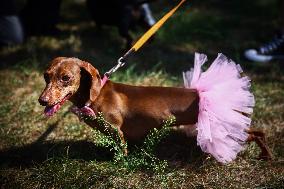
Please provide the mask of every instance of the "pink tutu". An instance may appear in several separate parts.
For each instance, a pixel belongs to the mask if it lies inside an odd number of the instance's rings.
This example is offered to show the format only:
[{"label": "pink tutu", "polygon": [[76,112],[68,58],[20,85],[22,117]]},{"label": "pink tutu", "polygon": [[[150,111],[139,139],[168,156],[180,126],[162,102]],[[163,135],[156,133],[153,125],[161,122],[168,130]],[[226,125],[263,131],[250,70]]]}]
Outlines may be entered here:
[{"label": "pink tutu", "polygon": [[242,71],[241,67],[222,54],[218,54],[218,56],[211,65],[205,72],[202,72],[201,67],[207,60],[207,55],[196,53],[195,56],[194,68],[187,72],[183,73],[185,87],[195,89],[198,91],[200,99],[199,106],[199,112],[198,121],[196,125],[198,133],[197,136],[197,142],[203,151],[212,154],[219,162],[226,163],[235,159],[237,154],[243,149],[243,146],[248,136],[248,134],[244,131],[249,128],[251,122],[250,118],[243,114],[251,114],[255,103],[253,94],[249,91],[250,85],[250,79],[241,75]]}]

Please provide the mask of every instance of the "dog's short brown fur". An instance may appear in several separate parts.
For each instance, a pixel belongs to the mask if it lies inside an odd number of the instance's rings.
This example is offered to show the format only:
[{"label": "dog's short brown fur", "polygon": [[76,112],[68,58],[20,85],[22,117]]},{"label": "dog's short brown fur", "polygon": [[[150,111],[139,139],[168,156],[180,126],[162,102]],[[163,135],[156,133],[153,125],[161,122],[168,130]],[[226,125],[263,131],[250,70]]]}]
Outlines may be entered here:
[{"label": "dog's short brown fur", "polygon": [[[176,123],[175,128],[180,129],[187,133],[194,133],[194,124],[197,122],[199,109],[198,105],[199,98],[196,90],[192,89],[168,87],[150,87],[134,86],[116,83],[108,80],[104,86],[101,85],[101,78],[98,71],[90,64],[75,58],[58,57],[52,61],[50,66],[44,74],[47,85],[39,99],[40,103],[45,106],[51,106],[59,102],[64,98],[68,97],[73,104],[78,107],[82,107],[87,103],[96,112],[102,112],[107,121],[116,127],[123,141],[126,139],[130,141],[137,141],[143,139],[152,128],[161,128],[164,120],[166,120],[171,116],[176,117]],[[89,120],[85,122],[92,127],[98,128],[101,132],[105,132],[104,128],[98,127],[97,122]],[[262,154],[271,155],[265,145],[260,145],[262,149]],[[255,135],[255,131],[249,131],[250,136],[249,139],[261,139]]]}]

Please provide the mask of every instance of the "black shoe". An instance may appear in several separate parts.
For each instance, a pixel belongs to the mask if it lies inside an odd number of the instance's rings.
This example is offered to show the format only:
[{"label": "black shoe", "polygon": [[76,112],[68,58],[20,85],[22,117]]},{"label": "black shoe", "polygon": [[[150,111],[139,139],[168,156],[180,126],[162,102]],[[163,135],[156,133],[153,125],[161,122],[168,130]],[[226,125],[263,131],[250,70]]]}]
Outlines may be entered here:
[{"label": "black shoe", "polygon": [[284,34],[280,34],[280,35],[275,36],[273,40],[266,44],[265,44],[257,49],[259,50],[253,49],[249,49],[245,51],[244,56],[248,59],[252,61],[259,62],[264,62],[262,63],[268,62],[272,60],[284,60]]}]

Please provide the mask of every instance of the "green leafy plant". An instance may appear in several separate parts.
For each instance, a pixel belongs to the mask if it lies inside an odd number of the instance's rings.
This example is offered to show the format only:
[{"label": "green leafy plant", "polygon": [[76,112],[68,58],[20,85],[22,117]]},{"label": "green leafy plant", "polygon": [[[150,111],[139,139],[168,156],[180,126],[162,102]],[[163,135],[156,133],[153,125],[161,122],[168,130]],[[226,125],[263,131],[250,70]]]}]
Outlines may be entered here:
[{"label": "green leafy plant", "polygon": [[125,161],[125,157],[124,152],[127,148],[127,143],[123,143],[120,136],[117,128],[113,126],[108,122],[104,119],[103,114],[102,112],[99,112],[97,117],[95,118],[100,127],[103,127],[107,135],[98,135],[98,145],[102,147],[106,147],[111,149],[110,150],[114,152],[114,162],[116,163],[123,162]]},{"label": "green leafy plant", "polygon": [[[100,127],[104,128],[107,134],[105,135],[99,134],[97,140],[97,144],[102,147],[110,148],[110,150],[114,152],[114,158],[113,160],[117,166],[121,167],[127,170],[132,172],[138,170],[146,170],[155,174],[161,179],[162,183],[166,185],[167,181],[165,174],[166,168],[167,170],[168,165],[167,161],[158,159],[155,155],[155,148],[160,141],[169,134],[171,128],[170,126],[174,124],[176,120],[175,117],[171,117],[163,122],[163,126],[159,130],[155,128],[148,134],[143,143],[141,147],[136,147],[134,151],[127,156],[124,155],[124,151],[127,147],[127,144],[123,143],[118,133],[117,128],[113,126],[108,122],[104,118],[101,111],[95,119]],[[114,134],[109,131],[113,131],[116,137],[113,137]],[[119,141],[115,138],[120,139]]]}]

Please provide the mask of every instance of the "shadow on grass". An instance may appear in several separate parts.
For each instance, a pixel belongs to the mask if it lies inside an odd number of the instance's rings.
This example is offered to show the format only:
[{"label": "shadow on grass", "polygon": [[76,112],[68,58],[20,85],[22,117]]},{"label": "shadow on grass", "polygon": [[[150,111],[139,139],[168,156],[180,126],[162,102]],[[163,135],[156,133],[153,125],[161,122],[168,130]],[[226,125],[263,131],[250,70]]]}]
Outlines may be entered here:
[{"label": "shadow on grass", "polygon": [[[57,127],[58,121],[52,125],[34,142],[30,144],[19,147],[14,147],[0,151],[0,167],[4,168],[21,167],[32,167],[36,164],[41,163],[52,158],[59,158],[78,159],[86,161],[109,161],[113,160],[113,154],[110,149],[98,146],[94,143],[82,140],[80,141],[65,141],[55,142],[45,141],[46,137]],[[167,160],[170,166],[185,165],[189,163],[200,164],[204,157],[204,155],[196,144],[196,140],[177,133],[172,133],[158,144],[155,151],[157,157],[162,160]],[[139,144],[131,145],[129,144],[130,154],[132,150],[139,150]]]},{"label": "shadow on grass", "polygon": [[169,136],[163,139],[156,149],[156,154],[158,158],[162,159],[167,160],[170,166],[174,166],[176,169],[176,166],[189,166],[193,165],[196,167],[200,167],[207,156],[201,150],[197,145],[196,137],[186,137],[184,134],[172,132]]},{"label": "shadow on grass", "polygon": [[[80,140],[82,141],[63,141],[55,142],[45,141],[46,137],[58,126],[59,120],[53,124],[49,126],[47,130],[33,143],[18,147],[12,147],[8,149],[3,149],[0,153],[0,167],[28,167],[32,166],[36,163],[41,163],[51,158],[60,158],[80,159],[88,161],[92,160],[103,161],[109,160],[113,157],[109,150],[104,148],[95,146],[95,144],[91,142]],[[64,113],[63,117],[66,115]]]}]

